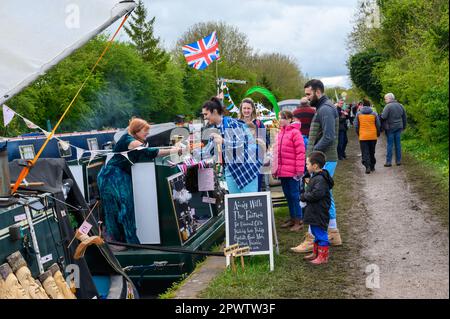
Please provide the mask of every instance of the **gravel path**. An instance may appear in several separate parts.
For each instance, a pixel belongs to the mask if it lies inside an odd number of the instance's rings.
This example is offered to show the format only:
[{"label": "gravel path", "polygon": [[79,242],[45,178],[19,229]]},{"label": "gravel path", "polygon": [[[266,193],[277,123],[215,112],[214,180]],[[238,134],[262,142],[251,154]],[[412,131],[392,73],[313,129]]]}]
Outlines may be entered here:
[{"label": "gravel path", "polygon": [[[434,216],[425,203],[419,200],[408,183],[402,166],[384,167],[386,146],[384,135],[378,142],[376,152],[377,162],[376,171],[370,174],[361,174],[362,178],[361,184],[368,216],[367,225],[368,232],[362,238],[363,247],[362,251],[364,263],[368,263],[365,267],[367,276],[366,283],[372,291],[372,298],[449,298],[449,233]],[[365,170],[360,163],[354,163],[361,166],[361,171]]]}]

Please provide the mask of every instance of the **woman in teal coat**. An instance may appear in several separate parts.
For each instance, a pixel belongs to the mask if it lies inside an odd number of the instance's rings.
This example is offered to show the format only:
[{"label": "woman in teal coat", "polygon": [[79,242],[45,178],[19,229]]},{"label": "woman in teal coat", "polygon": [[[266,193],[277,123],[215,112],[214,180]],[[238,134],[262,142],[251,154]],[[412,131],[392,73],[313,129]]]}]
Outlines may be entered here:
[{"label": "woman in teal coat", "polygon": [[115,154],[105,166],[99,172],[97,180],[105,218],[106,238],[110,240],[135,244],[140,244],[139,240],[136,234],[136,225],[134,209],[133,194],[131,174],[131,165],[141,159],[153,159],[160,156],[164,156],[181,152],[181,148],[174,148],[165,150],[154,148],[146,147],[146,138],[149,134],[150,126],[145,120],[138,118],[132,118],[129,124],[128,132],[123,135],[116,144],[113,151],[115,153],[127,152],[128,158],[121,154]]}]

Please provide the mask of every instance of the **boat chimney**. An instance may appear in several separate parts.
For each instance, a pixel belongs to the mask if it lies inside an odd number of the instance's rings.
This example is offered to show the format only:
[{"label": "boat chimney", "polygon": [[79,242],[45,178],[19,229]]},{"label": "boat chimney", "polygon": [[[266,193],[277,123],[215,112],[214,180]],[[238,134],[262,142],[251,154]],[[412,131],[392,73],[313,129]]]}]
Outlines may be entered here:
[{"label": "boat chimney", "polygon": [[10,174],[8,160],[7,145],[7,141],[5,140],[0,139],[0,197],[9,197],[11,193],[10,180]]}]

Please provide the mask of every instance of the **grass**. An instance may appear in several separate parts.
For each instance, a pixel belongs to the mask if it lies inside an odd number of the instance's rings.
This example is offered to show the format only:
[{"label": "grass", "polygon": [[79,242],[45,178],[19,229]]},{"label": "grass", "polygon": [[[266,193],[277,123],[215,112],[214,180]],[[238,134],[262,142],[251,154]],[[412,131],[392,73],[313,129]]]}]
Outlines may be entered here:
[{"label": "grass", "polygon": [[185,277],[173,283],[171,287],[169,288],[163,293],[158,296],[158,299],[172,299],[176,297],[177,292],[190,278],[199,268],[201,268],[206,261],[206,257],[205,259],[196,263],[196,266],[194,270],[189,276],[185,275],[184,274]]},{"label": "grass", "polygon": [[443,225],[448,228],[449,220],[449,199],[448,195],[449,189],[449,155],[448,142],[445,144],[436,144],[431,141],[426,142],[418,138],[413,130],[406,130],[402,136],[402,148],[404,160],[401,162],[405,163],[404,168],[409,183],[414,191],[422,201],[426,202],[431,211],[432,215],[437,216]]},{"label": "grass", "polygon": [[[229,269],[217,276],[201,294],[201,298],[221,299],[225,298],[242,299],[301,298],[370,298],[370,291],[365,288],[365,274],[359,265],[368,264],[361,260],[363,246],[360,240],[367,232],[368,213],[365,205],[364,194],[360,193],[363,171],[360,166],[360,159],[353,155],[360,153],[354,132],[350,129],[348,150],[349,158],[339,162],[334,178],[335,184],[333,191],[336,203],[338,224],[344,244],[340,247],[330,247],[330,263],[316,267],[302,260],[303,255],[292,253],[289,248],[298,244],[302,239],[304,232],[296,233],[277,227],[280,255],[275,255],[275,271],[269,272],[269,256],[245,257],[245,271],[241,271],[239,260],[237,275]],[[403,166],[410,184],[419,197],[426,202],[434,214],[448,227],[448,157],[446,163],[440,158],[445,155],[432,153],[432,146],[425,150],[413,147],[407,142],[402,142],[405,147]],[[288,216],[287,207],[275,209],[276,224],[280,225]],[[178,283],[166,295],[170,296],[182,283]]]},{"label": "grass", "polygon": [[[340,247],[331,247],[329,264],[318,266],[313,266],[301,258],[305,255],[292,253],[289,248],[297,245],[302,241],[304,232],[295,233],[285,229],[277,228],[280,251],[280,255],[275,255],[275,268],[273,272],[269,272],[269,256],[259,256],[245,257],[245,271],[241,270],[239,260],[237,275],[228,269],[213,280],[209,286],[201,293],[200,298],[220,299],[224,298],[243,299],[301,298],[352,298],[356,291],[348,288],[364,279],[355,265],[354,256],[357,256],[359,247],[355,238],[352,233],[351,226],[355,219],[348,214],[352,214],[354,202],[353,194],[357,193],[357,186],[354,182],[354,176],[348,172],[354,169],[349,162],[339,164],[335,174],[336,186],[333,191],[336,199],[339,227],[345,244]],[[280,225],[288,216],[288,209],[285,207],[275,209],[276,224]]]},{"label": "grass", "polygon": [[427,164],[428,166],[427,171],[431,170],[437,174],[442,175],[442,180],[448,184],[449,174],[449,151],[448,142],[445,144],[441,144],[433,143],[433,141],[425,141],[418,139],[416,134],[411,130],[406,130],[402,136],[402,148],[404,152],[410,156],[410,158],[414,158],[419,163]]},{"label": "grass", "polygon": [[448,194],[449,190],[448,167],[447,168],[447,177],[442,171],[419,160],[413,155],[406,153],[404,156],[404,170],[407,176],[408,183],[411,185],[413,190],[421,200],[425,202],[430,209],[430,213],[438,218],[444,227],[448,228],[449,222],[449,198]]}]

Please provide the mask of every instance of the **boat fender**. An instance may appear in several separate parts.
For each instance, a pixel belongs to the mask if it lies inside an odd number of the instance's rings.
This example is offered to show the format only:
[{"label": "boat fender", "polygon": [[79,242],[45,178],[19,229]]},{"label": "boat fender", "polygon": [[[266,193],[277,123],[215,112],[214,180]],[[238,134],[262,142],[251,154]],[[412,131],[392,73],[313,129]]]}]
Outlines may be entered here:
[{"label": "boat fender", "polygon": [[76,238],[81,241],[81,242],[76,249],[74,256],[74,259],[77,260],[83,257],[87,248],[91,245],[96,244],[94,245],[100,246],[104,244],[104,243],[103,239],[99,236],[89,236],[80,232],[78,229],[76,233]]}]

